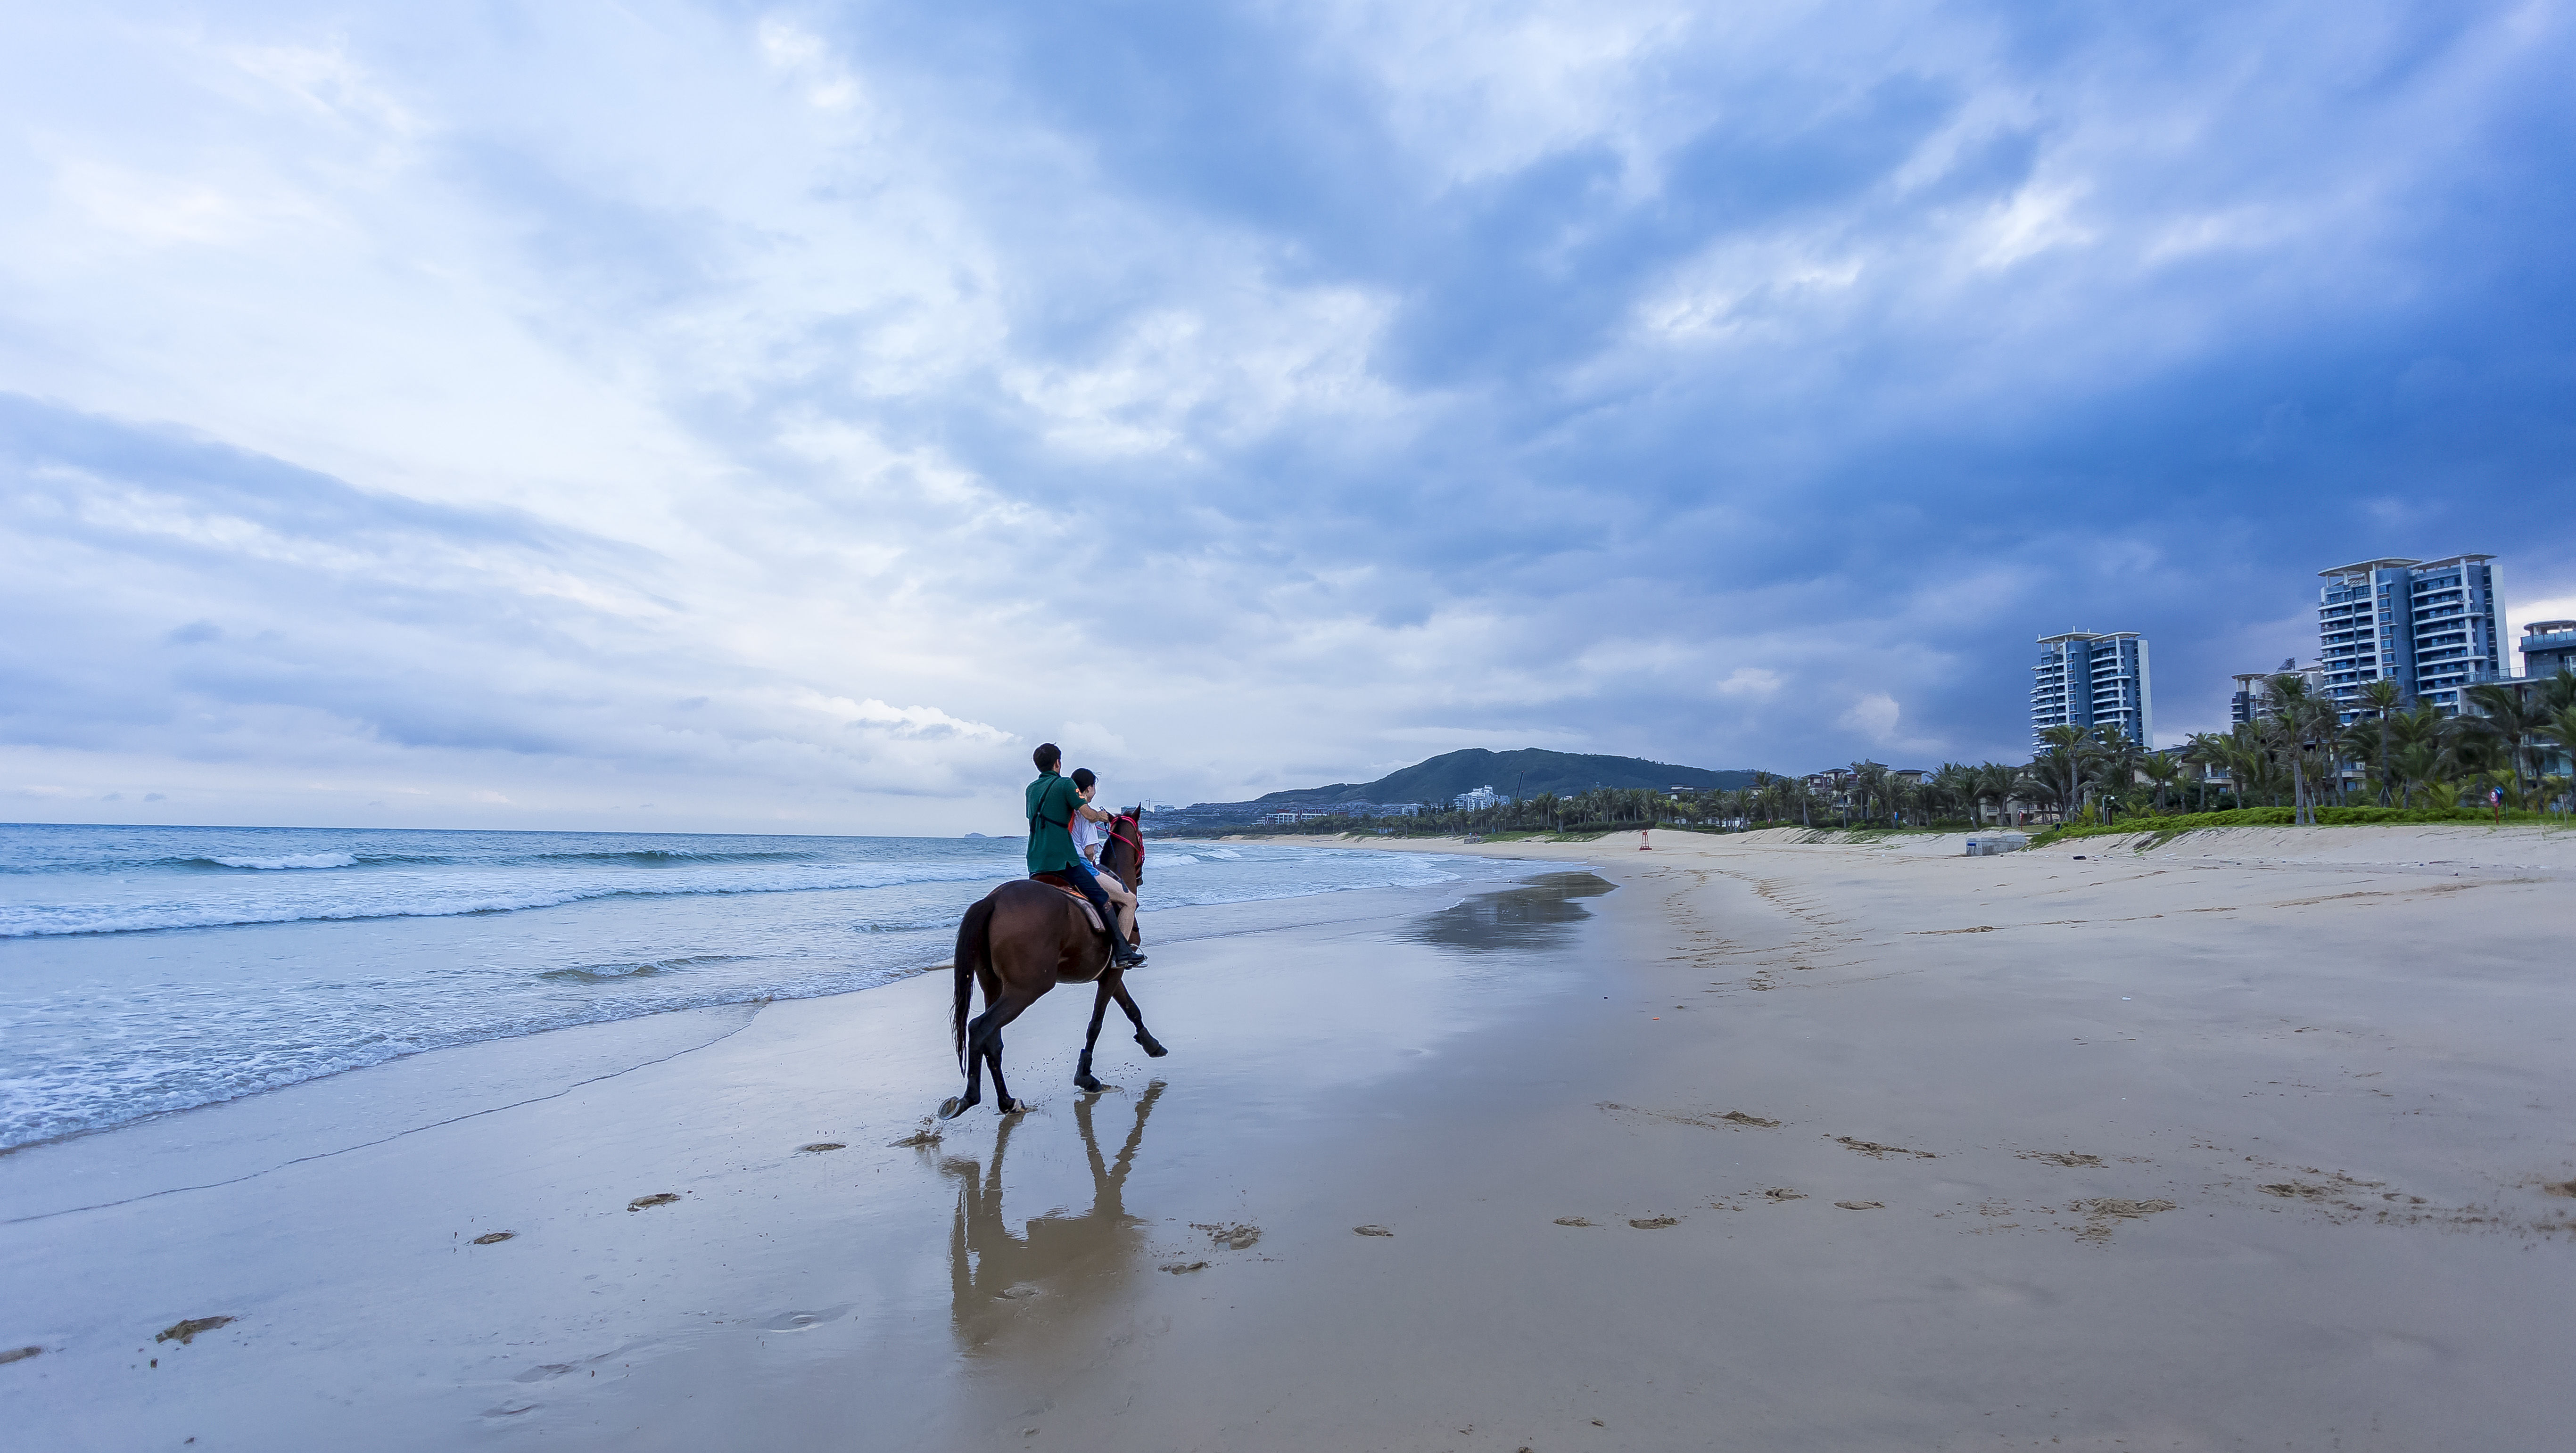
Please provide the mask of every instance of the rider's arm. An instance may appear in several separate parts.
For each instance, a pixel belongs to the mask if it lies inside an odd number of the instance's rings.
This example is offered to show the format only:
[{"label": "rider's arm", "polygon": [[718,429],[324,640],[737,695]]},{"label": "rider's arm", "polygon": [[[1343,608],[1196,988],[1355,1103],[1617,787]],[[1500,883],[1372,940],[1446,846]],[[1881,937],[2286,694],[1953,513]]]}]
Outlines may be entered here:
[{"label": "rider's arm", "polygon": [[1109,822],[1114,820],[1113,814],[1086,803],[1077,805],[1077,810],[1085,817],[1096,822]]}]

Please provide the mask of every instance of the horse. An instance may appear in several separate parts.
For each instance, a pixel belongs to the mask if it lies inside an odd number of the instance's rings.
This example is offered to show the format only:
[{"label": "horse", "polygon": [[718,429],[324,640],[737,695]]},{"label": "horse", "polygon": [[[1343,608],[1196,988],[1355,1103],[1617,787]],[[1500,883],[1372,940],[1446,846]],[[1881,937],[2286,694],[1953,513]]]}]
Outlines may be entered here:
[{"label": "horse", "polygon": [[[1114,999],[1134,1024],[1136,1041],[1150,1057],[1161,1058],[1169,1051],[1150,1034],[1101,933],[1094,931],[1082,905],[1071,894],[1033,879],[1005,882],[968,909],[958,930],[953,965],[952,1039],[967,1083],[965,1093],[942,1103],[938,1118],[951,1119],[980,1103],[983,1068],[989,1062],[1000,1114],[1018,1114],[1030,1107],[1009,1095],[1001,1069],[1002,1029],[1058,983],[1095,983],[1099,986],[1074,1082],[1086,1093],[1104,1088],[1092,1073],[1094,1048],[1109,1004]],[[1101,855],[1101,866],[1133,893],[1144,880],[1139,807],[1116,816]],[[980,983],[987,1009],[969,1022],[972,993]],[[1141,924],[1129,940],[1141,945]]]}]

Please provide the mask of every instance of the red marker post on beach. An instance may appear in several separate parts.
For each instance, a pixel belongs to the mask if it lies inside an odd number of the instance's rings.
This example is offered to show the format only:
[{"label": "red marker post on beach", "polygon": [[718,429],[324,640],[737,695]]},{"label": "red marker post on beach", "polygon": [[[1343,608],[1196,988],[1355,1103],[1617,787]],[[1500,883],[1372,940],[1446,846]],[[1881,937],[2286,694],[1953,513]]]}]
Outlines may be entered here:
[{"label": "red marker post on beach", "polygon": [[1639,851],[1649,851],[1650,847],[1647,839],[1648,835],[1646,831],[1641,830]]}]

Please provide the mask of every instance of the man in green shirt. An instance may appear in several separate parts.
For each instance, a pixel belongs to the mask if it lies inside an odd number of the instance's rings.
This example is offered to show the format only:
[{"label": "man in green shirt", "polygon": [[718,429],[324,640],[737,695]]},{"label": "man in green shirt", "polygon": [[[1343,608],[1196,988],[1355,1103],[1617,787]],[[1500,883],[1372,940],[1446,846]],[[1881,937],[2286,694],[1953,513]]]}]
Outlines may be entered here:
[{"label": "man in green shirt", "polygon": [[[1084,802],[1073,782],[1058,774],[1062,754],[1054,743],[1042,743],[1032,755],[1039,775],[1025,790],[1024,801],[1029,821],[1027,864],[1030,877],[1052,872],[1082,893],[1099,912],[1104,926],[1117,922],[1109,901],[1089,873],[1078,870],[1082,858],[1073,843],[1069,827],[1076,813],[1104,819],[1108,816]],[[1144,957],[1112,929],[1109,933],[1112,961],[1123,968],[1142,963]]]}]

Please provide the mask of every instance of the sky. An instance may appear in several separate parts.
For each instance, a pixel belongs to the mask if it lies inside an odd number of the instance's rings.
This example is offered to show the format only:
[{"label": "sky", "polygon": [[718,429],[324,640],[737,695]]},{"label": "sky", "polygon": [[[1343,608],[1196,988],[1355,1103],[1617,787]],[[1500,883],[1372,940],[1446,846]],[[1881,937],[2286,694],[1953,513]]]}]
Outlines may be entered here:
[{"label": "sky", "polygon": [[0,4],[0,820],[804,832],[1011,832],[1032,746],[1057,740],[1120,801],[1216,801],[1380,774],[1448,749],[1540,747],[1771,771],[2023,758],[2035,637],[2077,628],[2148,636],[2160,744],[2223,725],[2230,674],[2313,654],[2317,571],[2367,557],[2494,553],[2512,625],[2576,610],[2576,5],[2557,3],[1918,4],[1353,3],[400,4]]}]

